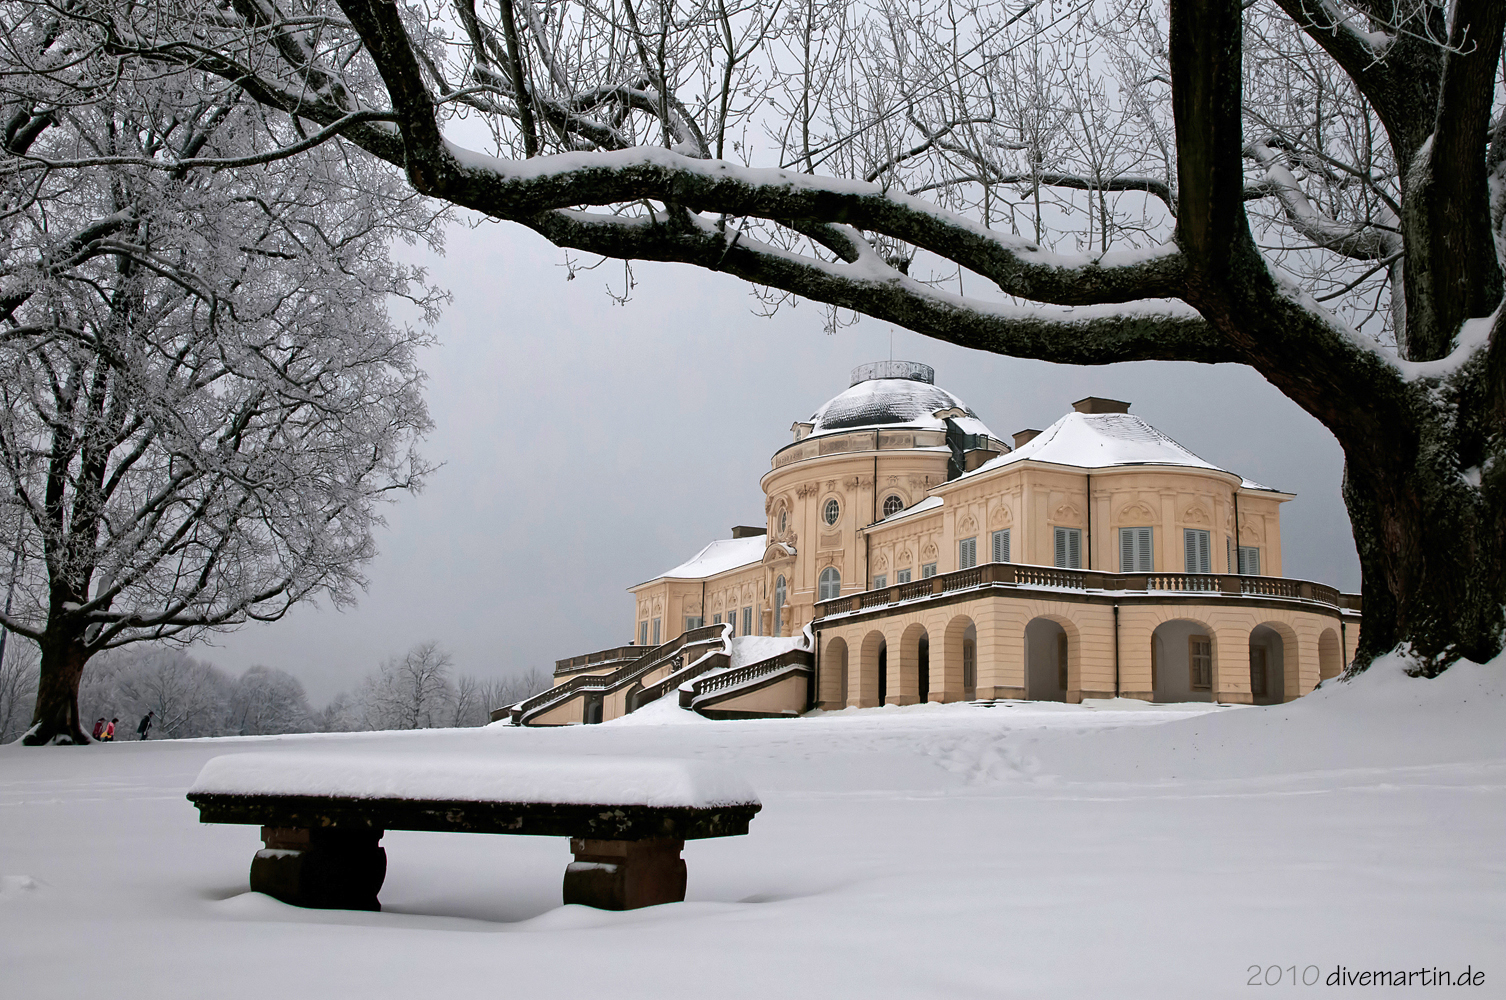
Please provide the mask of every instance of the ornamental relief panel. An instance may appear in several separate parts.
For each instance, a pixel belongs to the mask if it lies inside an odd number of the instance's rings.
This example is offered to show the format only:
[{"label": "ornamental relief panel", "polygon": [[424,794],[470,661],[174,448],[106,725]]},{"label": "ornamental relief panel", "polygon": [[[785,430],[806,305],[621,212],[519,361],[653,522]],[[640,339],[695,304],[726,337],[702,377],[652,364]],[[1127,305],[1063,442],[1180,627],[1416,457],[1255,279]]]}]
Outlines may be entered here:
[{"label": "ornamental relief panel", "polygon": [[1194,504],[1187,507],[1183,513],[1182,518],[1183,523],[1201,525],[1211,525],[1212,519],[1201,504]]},{"label": "ornamental relief panel", "polygon": [[808,483],[797,486],[796,495],[801,499],[805,499],[815,495],[820,491],[820,487],[818,483]]},{"label": "ornamental relief panel", "polygon": [[1074,504],[1069,502],[1058,505],[1052,513],[1052,519],[1055,523],[1076,524],[1081,522],[1082,516],[1081,510]]},{"label": "ornamental relief panel", "polygon": [[888,568],[888,559],[882,552],[878,557],[875,563],[875,569],[880,572],[885,572]]},{"label": "ornamental relief panel", "polygon": [[1126,505],[1120,510],[1117,519],[1119,523],[1128,524],[1154,524],[1157,519],[1153,510],[1146,503],[1137,501]]},{"label": "ornamental relief panel", "polygon": [[974,535],[977,531],[977,521],[970,515],[966,515],[960,523],[957,530],[959,535],[965,537]]},{"label": "ornamental relief panel", "polygon": [[909,549],[905,549],[897,558],[896,565],[903,568],[911,565],[913,561],[913,554]]},{"label": "ornamental relief panel", "polygon": [[937,556],[937,549],[935,545],[928,543],[922,550],[921,556],[924,562],[931,562],[936,560]]},{"label": "ornamental relief panel", "polygon": [[1000,504],[995,506],[990,516],[990,526],[996,529],[1002,529],[1012,526],[1013,520],[1012,513],[1007,505]]},{"label": "ornamental relief panel", "polygon": [[1254,526],[1248,523],[1244,523],[1241,528],[1240,535],[1240,543],[1247,545],[1255,545],[1260,543],[1261,539],[1261,532]]}]

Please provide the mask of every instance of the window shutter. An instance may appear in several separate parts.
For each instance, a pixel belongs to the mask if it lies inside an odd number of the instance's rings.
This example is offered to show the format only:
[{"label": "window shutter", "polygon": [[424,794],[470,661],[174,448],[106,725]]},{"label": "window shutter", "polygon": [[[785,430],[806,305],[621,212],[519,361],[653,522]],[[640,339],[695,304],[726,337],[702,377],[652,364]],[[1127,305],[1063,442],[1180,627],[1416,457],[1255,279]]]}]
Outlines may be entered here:
[{"label": "window shutter", "polygon": [[1129,528],[1120,528],[1120,573],[1127,573],[1137,571],[1135,529]]},{"label": "window shutter", "polygon": [[1207,531],[1199,531],[1197,534],[1199,551],[1198,573],[1211,573],[1211,533]]},{"label": "window shutter", "polygon": [[1066,530],[1062,528],[1055,528],[1054,533],[1054,565],[1059,568],[1067,567],[1067,549]]},{"label": "window shutter", "polygon": [[960,540],[959,547],[958,569],[967,569],[976,566],[976,537]]},{"label": "window shutter", "polygon": [[1232,538],[1226,538],[1226,565],[1230,571],[1240,574],[1244,574],[1243,565],[1243,552],[1237,552]]},{"label": "window shutter", "polygon": [[1010,533],[1008,529],[993,532],[992,540],[993,548],[993,562],[1006,563],[1010,561]]},{"label": "window shutter", "polygon": [[1137,528],[1138,556],[1138,572],[1154,572],[1153,541],[1153,529],[1149,527]]},{"label": "window shutter", "polygon": [[1189,573],[1197,573],[1197,546],[1195,532],[1190,529],[1184,529],[1184,563],[1185,571]]},{"label": "window shutter", "polygon": [[1069,564],[1070,568],[1080,568],[1082,564],[1081,557],[1081,532],[1075,529],[1068,529]]}]

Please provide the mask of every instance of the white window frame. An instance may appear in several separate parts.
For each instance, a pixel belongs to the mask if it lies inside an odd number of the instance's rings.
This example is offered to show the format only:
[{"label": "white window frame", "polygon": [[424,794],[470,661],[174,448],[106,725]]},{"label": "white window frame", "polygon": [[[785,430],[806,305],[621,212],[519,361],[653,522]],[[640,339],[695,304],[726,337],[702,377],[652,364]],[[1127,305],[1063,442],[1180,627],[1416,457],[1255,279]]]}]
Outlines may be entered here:
[{"label": "white window frame", "polygon": [[1010,529],[1002,529],[993,532],[991,537],[992,555],[992,561],[998,563],[1010,563]]},{"label": "white window frame", "polygon": [[1082,529],[1056,526],[1053,531],[1054,553],[1054,564],[1056,568],[1075,569],[1082,569]]},{"label": "white window frame", "polygon": [[1260,562],[1260,548],[1256,546],[1236,546],[1237,574],[1242,575],[1257,576],[1261,575]]},{"label": "white window frame", "polygon": [[958,569],[962,570],[977,567],[977,538],[974,536],[959,540],[958,545]]},{"label": "white window frame", "polygon": [[1154,528],[1147,526],[1131,526],[1119,528],[1120,562],[1119,573],[1154,573]]},{"label": "white window frame", "polygon": [[[1190,635],[1188,639],[1189,685],[1192,691],[1212,691],[1212,668],[1213,650],[1211,637],[1204,635]],[[1198,653],[1198,646],[1205,643],[1209,651],[1205,654]]]},{"label": "white window frame", "polygon": [[1194,574],[1208,574],[1212,572],[1211,548],[1211,534],[1207,529],[1183,528],[1185,573]]}]

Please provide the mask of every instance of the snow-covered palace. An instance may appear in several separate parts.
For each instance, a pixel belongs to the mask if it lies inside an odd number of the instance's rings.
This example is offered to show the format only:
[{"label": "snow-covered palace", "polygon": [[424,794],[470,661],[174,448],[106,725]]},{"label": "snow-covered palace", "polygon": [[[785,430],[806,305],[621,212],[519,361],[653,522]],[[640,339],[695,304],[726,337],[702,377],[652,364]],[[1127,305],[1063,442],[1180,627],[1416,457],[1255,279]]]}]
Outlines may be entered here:
[{"label": "snow-covered palace", "polygon": [[553,689],[511,708],[515,722],[549,725],[609,720],[672,694],[683,707],[721,718],[790,715],[808,710],[969,700],[1114,698],[1266,704],[1295,699],[1341,671],[1358,642],[1359,599],[1323,584],[1282,577],[1280,507],[1294,498],[1206,462],[1133,414],[1128,403],[1089,396],[1045,430],[1020,430],[1010,445],[993,433],[965,402],[936,385],[929,365],[890,361],[860,366],[846,389],[793,427],[793,441],[776,452],[763,479],[766,525],[736,528],[682,564],[632,588],[635,609],[632,644],[559,661]]}]

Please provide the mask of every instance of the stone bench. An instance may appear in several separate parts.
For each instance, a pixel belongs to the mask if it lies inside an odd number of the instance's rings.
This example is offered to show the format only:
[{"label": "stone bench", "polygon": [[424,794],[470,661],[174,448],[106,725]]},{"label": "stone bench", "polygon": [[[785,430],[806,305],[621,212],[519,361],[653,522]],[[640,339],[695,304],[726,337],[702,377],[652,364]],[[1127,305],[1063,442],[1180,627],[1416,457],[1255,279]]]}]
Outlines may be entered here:
[{"label": "stone bench", "polygon": [[250,871],[250,889],[304,907],[379,910],[378,893],[386,876],[387,856],[379,841],[387,829],[569,837],[575,860],[566,867],[562,901],[618,911],[685,899],[686,869],[680,853],[686,840],[747,834],[750,819],[762,808],[755,794],[735,775],[697,762],[622,758],[553,758],[493,756],[421,756],[380,753],[361,755],[250,752],[214,758],[205,765],[187,797],[198,808],[201,822],[260,825],[264,847],[255,854]]}]

